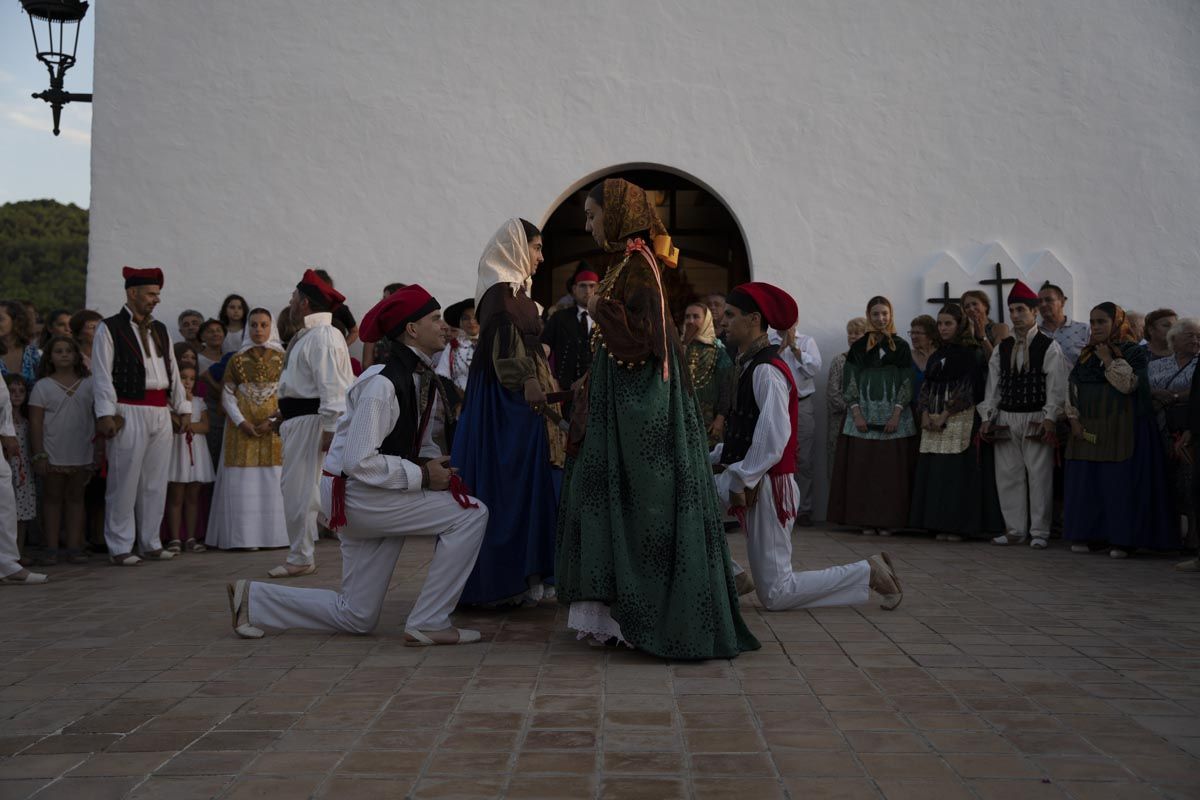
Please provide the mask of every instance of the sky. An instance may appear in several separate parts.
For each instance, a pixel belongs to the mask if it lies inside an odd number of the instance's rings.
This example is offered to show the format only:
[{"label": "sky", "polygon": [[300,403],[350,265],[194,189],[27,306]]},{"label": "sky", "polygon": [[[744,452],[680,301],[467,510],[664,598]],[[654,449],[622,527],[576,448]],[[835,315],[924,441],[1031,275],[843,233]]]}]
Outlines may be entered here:
[{"label": "sky", "polygon": [[[71,103],[63,107],[60,136],[53,136],[51,109],[45,101],[32,99],[29,95],[49,88],[49,77],[46,68],[36,58],[29,20],[17,0],[0,0],[0,155],[0,204],[20,200],[49,198],[87,208],[90,204],[90,155],[91,107],[90,103]],[[77,64],[67,72],[64,89],[73,92],[91,92],[95,3],[80,25]]]}]

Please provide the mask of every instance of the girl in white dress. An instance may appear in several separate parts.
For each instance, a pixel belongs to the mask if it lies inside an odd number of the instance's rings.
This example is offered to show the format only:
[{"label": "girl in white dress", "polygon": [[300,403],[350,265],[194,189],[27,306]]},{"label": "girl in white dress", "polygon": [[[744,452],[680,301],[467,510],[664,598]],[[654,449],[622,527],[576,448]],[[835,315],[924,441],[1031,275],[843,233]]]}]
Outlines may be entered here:
[{"label": "girl in white dress", "polygon": [[48,558],[54,558],[65,537],[66,559],[69,563],[84,563],[89,560],[83,549],[85,526],[85,489],[95,469],[96,449],[92,441],[94,430],[92,379],[87,373],[79,345],[72,337],[55,335],[49,340],[29,402],[29,428],[34,473],[43,477],[43,511],[42,526]]},{"label": "girl in white dress", "polygon": [[[203,485],[214,481],[214,471],[205,436],[209,428],[208,414],[203,400],[193,395],[197,374],[195,368],[180,366],[179,377],[192,408],[190,432],[174,434],[172,457],[170,462],[166,514],[168,536],[167,549],[177,553],[183,548],[193,552],[202,552],[207,548],[195,538],[198,525],[200,498]],[[186,518],[187,540],[181,542],[181,526]]]}]

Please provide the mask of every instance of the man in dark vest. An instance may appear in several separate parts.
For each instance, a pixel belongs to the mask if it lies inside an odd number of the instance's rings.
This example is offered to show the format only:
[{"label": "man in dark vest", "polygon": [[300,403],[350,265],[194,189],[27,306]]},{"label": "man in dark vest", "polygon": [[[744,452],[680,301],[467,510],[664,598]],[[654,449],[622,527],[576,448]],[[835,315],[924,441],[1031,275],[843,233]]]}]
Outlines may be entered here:
[{"label": "man in dark vest", "polygon": [[543,331],[541,339],[550,349],[554,375],[561,389],[567,390],[590,369],[592,357],[590,337],[594,324],[587,311],[588,303],[597,290],[600,277],[582,262],[567,287],[575,302],[570,307],[559,310],[548,321]]},{"label": "man in dark vest", "polygon": [[477,559],[487,525],[488,510],[469,494],[433,438],[434,424],[446,414],[445,384],[435,377],[432,358],[445,347],[445,335],[439,305],[420,285],[410,285],[391,294],[367,313],[359,327],[363,342],[391,340],[390,361],[368,368],[347,392],[345,414],[341,417],[323,466],[320,490],[321,506],[340,536],[343,567],[341,592],[284,586],[277,583],[238,581],[228,587],[234,631],[243,638],[261,638],[260,626],[365,634],[374,629],[406,536],[437,536],[428,575],[405,625],[405,645],[413,646],[465,644],[482,640],[478,631],[453,628],[450,617]]},{"label": "man in dark vest", "polygon": [[354,377],[344,336],[333,325],[333,313],[346,299],[313,270],[308,269],[293,292],[289,313],[300,328],[288,343],[278,390],[282,452],[281,486],[285,504],[285,520],[291,548],[285,564],[274,567],[267,574],[273,578],[291,578],[316,572],[315,547],[319,507],[318,486],[322,459],[332,439],[337,422],[345,408],[345,394]]},{"label": "man in dark vest", "polygon": [[1048,545],[1053,507],[1053,478],[1056,443],[1055,422],[1064,409],[1068,368],[1062,349],[1056,341],[1038,329],[1036,319],[1039,297],[1026,284],[1017,280],[1007,299],[1013,333],[994,348],[990,358],[985,398],[977,408],[982,420],[981,437],[994,442],[996,485],[1007,532],[991,540],[996,545],[1020,545],[1031,537],[1030,546],[1040,550]]},{"label": "man in dark vest", "polygon": [[[107,483],[105,502],[105,540],[113,565],[136,566],[142,559],[167,560],[176,555],[162,548],[159,531],[165,507],[172,440],[172,413],[179,415],[179,431],[187,432],[192,407],[179,380],[178,370],[166,326],[150,316],[160,300],[163,277],[161,269],[123,268],[127,301],[122,310],[98,324],[93,345],[92,363],[97,434],[106,439]],[[134,555],[135,541],[142,556]]]},{"label": "man in dark vest", "polygon": [[722,441],[711,453],[719,502],[739,518],[746,533],[749,564],[760,602],[770,611],[866,603],[873,588],[883,596],[882,609],[893,610],[902,600],[900,583],[886,553],[875,554],[868,559],[821,570],[793,572],[791,533],[796,515],[798,491],[794,476],[798,429],[798,393],[789,368],[768,339],[768,329],[789,330],[797,322],[797,303],[785,292],[769,283],[753,282],[736,286],[726,299],[723,322],[730,341],[738,348],[736,392]]}]

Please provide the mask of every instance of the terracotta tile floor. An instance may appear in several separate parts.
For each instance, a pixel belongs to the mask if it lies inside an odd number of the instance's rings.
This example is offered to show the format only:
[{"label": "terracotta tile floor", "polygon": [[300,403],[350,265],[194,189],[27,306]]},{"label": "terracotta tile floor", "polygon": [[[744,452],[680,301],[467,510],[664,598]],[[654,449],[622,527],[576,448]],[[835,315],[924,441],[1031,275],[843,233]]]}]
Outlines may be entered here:
[{"label": "terracotta tile floor", "polygon": [[[123,571],[98,564],[55,568],[47,588],[0,588],[4,663],[0,673],[0,798],[394,798],[398,797],[663,798],[1104,798],[1200,797],[1200,576],[1174,573],[1171,559],[1072,555],[1059,545],[1043,553],[904,537],[882,540],[817,529],[797,535],[797,561],[808,568],[850,560],[884,544],[898,563],[909,594],[894,614],[871,607],[767,614],[748,598],[742,608],[764,647],[733,661],[668,664],[633,652],[595,649],[573,640],[557,607],[459,616],[459,623],[484,630],[485,645],[427,650],[403,648],[400,629],[431,553],[430,542],[412,541],[401,560],[379,631],[367,637],[288,633],[253,642],[232,638],[222,588],[229,579],[258,576],[281,559],[278,553],[206,553]],[[320,572],[302,584],[336,587],[340,566],[335,543],[319,544]],[[734,535],[734,554],[744,554],[744,539]]]}]

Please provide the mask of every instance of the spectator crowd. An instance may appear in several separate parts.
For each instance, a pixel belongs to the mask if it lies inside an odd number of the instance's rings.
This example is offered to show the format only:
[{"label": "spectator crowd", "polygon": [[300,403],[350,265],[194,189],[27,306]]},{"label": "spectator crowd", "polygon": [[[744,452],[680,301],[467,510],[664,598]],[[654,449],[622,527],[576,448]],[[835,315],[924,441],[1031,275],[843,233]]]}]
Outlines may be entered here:
[{"label": "spectator crowd", "polygon": [[[1060,536],[1072,551],[1113,557],[1196,549],[1198,477],[1193,468],[1200,436],[1200,320],[1162,307],[1143,316],[1106,301],[1090,309],[1086,321],[1067,318],[1064,291],[1048,283],[1035,290],[1018,282],[1007,299],[1007,325],[994,320],[987,293],[972,290],[930,315],[917,316],[901,336],[888,298],[872,297],[846,325],[847,349],[829,361],[824,387],[826,427],[818,433],[814,408],[823,361],[814,338],[793,328],[768,334],[791,373],[799,400],[796,449],[797,525],[813,524],[816,448],[826,447],[829,521],[878,536],[924,532],[943,542],[983,539],[997,546],[1044,548]],[[282,310],[256,305],[233,293],[213,315],[186,309],[170,331],[152,315],[169,274],[125,268],[127,303],[122,309],[41,311],[25,301],[0,300],[0,433],[11,492],[0,492],[0,579],[7,583],[45,583],[44,569],[101,556],[122,567],[220,549],[290,548],[279,578],[315,571],[311,545],[328,520],[318,519],[316,502],[290,500],[311,494],[353,377],[392,358],[388,338],[362,344],[361,359],[350,357],[359,326],[327,272],[310,269]],[[725,331],[725,297],[716,293],[677,310],[690,388],[713,444],[719,442],[734,405],[741,362]],[[587,307],[604,277],[582,263],[558,305],[545,310],[540,339],[556,384],[566,390],[582,379],[592,361],[594,324]],[[462,407],[480,334],[473,298],[444,308],[444,348],[431,359],[447,407]],[[319,337],[338,337],[340,348],[322,347],[324,366],[303,379],[287,372],[297,349],[316,347]],[[279,430],[289,419],[306,419],[303,437],[294,423],[290,439]],[[450,452],[453,425],[433,433]],[[571,422],[571,400],[563,400],[563,428]],[[1194,557],[1177,567],[1200,572]],[[387,285],[384,298],[405,286]]]}]

